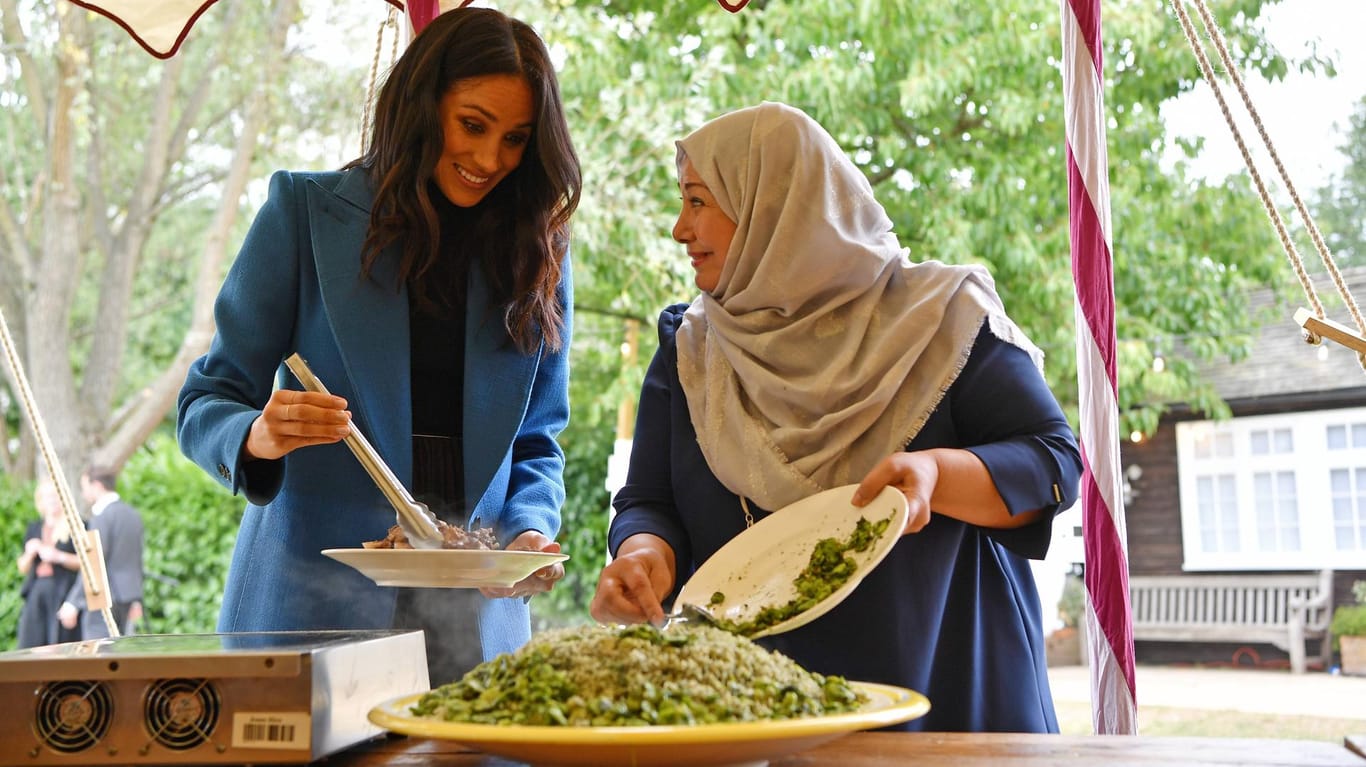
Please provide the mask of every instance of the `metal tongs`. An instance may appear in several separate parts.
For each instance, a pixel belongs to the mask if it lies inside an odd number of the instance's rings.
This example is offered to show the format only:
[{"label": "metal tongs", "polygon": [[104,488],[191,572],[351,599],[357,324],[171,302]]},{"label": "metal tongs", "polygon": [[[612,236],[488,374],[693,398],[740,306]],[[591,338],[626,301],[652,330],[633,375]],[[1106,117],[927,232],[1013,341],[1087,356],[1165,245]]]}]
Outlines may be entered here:
[{"label": "metal tongs", "polygon": [[[396,511],[397,522],[414,549],[443,549],[443,537],[436,523],[436,518],[425,504],[415,500],[406,488],[402,485],[372,446],[353,424],[344,441]],[[299,354],[294,352],[284,361],[308,391],[330,394]]]}]

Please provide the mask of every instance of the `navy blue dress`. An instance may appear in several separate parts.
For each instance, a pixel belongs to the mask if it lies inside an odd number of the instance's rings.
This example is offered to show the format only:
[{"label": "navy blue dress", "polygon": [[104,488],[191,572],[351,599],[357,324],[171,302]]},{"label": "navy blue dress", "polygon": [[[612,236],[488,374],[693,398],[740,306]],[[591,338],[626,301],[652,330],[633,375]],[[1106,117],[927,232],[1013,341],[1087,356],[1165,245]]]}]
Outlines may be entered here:
[{"label": "navy blue dress", "polygon": [[[1058,732],[1058,725],[1047,679],[1040,602],[1028,560],[1044,558],[1050,541],[1052,516],[1074,502],[1082,464],[1073,431],[1028,354],[982,329],[962,372],[907,450],[961,446],[983,460],[1011,514],[1044,508],[1039,522],[1014,530],[989,530],[936,514],[922,532],[902,537],[891,553],[844,602],[822,617],[793,631],[758,640],[815,672],[910,688],[926,695],[932,704],[929,713],[896,729],[936,731]],[[617,514],[608,533],[611,552],[632,534],[647,532],[661,536],[673,547],[679,571],[676,590],[695,567],[746,527],[739,499],[714,478],[700,450],[677,373],[676,333],[686,304],[666,308],[659,321],[660,344],[643,384],[628,477],[613,501]],[[768,514],[754,509],[756,520]]]}]

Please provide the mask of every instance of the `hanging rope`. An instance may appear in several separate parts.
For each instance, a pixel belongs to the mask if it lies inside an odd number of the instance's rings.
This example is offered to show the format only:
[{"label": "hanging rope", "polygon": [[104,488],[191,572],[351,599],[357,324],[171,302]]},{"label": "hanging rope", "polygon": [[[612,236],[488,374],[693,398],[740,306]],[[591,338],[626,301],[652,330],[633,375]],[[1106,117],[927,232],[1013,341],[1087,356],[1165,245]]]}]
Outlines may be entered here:
[{"label": "hanging rope", "polygon": [[360,151],[363,155],[367,149],[372,127],[374,103],[377,90],[380,60],[386,28],[395,30],[392,36],[389,63],[391,67],[396,59],[399,34],[397,30],[397,9],[391,5],[387,17],[378,27],[374,52],[368,79],[360,131]]},{"label": "hanging rope", "polygon": [[[1356,351],[1360,365],[1366,371],[1366,340],[1326,318],[1325,311],[1301,258],[1251,156],[1220,88],[1213,69],[1184,6],[1184,0],[1171,0],[1187,41],[1218,104],[1256,188],[1264,208],[1273,225],[1313,311],[1312,317],[1306,312],[1296,314],[1296,320],[1306,329],[1306,340],[1313,344],[1319,343],[1319,334],[1326,335]],[[1223,35],[1203,0],[1192,0],[1199,13],[1204,27],[1219,54],[1224,69],[1234,84],[1330,276],[1359,330],[1366,336],[1366,323],[1318,228],[1290,178],[1233,62]]]},{"label": "hanging rope", "polygon": [[3,313],[0,310],[0,339],[26,414],[36,436],[41,454],[60,499],[66,523],[71,534],[87,593],[91,597],[90,608],[97,603],[111,637],[119,637],[120,633],[112,614],[106,589],[107,579],[104,575],[106,571],[100,550],[85,527],[69,491],[68,485],[43,421],[37,409],[34,398]]}]

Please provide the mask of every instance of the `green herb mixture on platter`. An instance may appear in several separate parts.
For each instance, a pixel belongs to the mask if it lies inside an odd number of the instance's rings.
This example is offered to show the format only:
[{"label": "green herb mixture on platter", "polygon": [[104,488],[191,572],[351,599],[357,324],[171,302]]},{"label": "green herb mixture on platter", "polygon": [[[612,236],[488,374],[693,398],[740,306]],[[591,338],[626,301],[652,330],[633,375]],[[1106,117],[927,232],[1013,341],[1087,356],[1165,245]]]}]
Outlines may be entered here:
[{"label": "green herb mixture on platter", "polygon": [[449,721],[502,725],[539,726],[620,726],[687,725],[791,719],[856,711],[868,699],[841,678],[806,671],[790,659],[727,631],[707,626],[682,625],[663,630],[644,624],[626,627],[589,626],[543,631],[516,652],[502,655],[476,667],[459,680],[423,694],[411,709],[414,714]]}]

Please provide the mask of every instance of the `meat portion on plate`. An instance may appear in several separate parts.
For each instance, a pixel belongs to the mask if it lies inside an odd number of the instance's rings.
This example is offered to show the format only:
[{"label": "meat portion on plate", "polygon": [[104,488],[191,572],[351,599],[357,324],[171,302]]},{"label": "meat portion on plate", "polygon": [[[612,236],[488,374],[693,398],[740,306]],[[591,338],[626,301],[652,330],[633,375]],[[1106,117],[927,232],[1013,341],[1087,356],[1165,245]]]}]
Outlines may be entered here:
[{"label": "meat portion on plate", "polygon": [[[498,550],[499,545],[492,529],[485,527],[468,530],[459,526],[450,524],[438,519],[436,523],[443,539],[442,548],[451,549]],[[379,540],[362,542],[362,547],[369,549],[414,549],[398,524],[390,527],[385,538]]]}]

